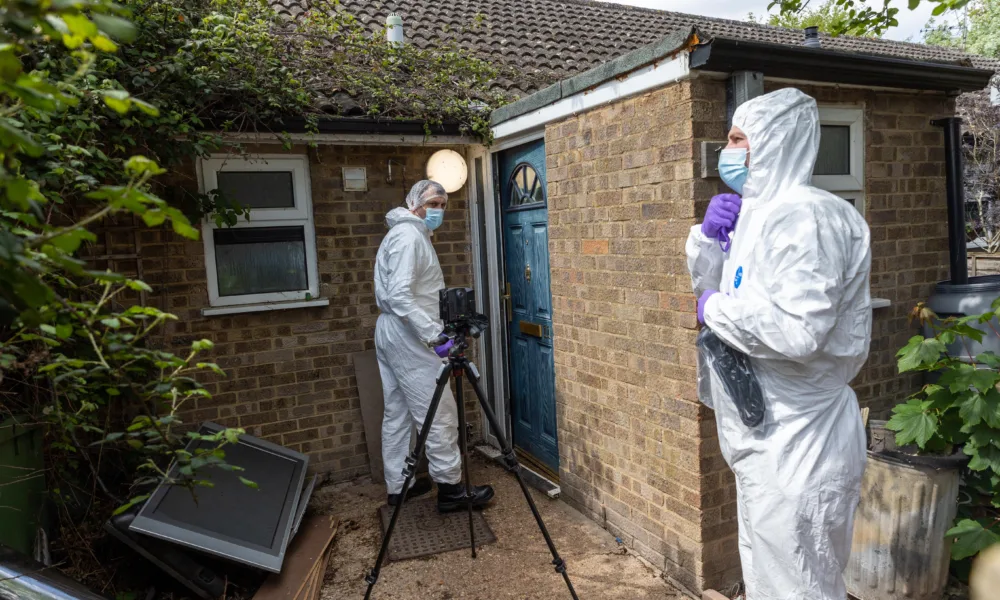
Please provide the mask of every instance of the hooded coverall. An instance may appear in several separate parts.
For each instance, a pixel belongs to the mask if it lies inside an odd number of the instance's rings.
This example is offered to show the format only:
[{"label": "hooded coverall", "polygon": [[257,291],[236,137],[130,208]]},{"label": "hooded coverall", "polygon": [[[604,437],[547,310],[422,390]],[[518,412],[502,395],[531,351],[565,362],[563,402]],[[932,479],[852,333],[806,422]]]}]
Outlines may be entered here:
[{"label": "hooded coverall", "polygon": [[[431,232],[421,218],[401,207],[388,212],[386,221],[390,229],[378,251],[375,270],[375,292],[377,305],[381,312],[376,324],[375,341],[385,403],[382,432],[384,471],[388,494],[401,494],[404,478],[405,461],[410,449],[411,425],[421,428],[436,387],[436,379],[443,362],[430,347],[444,329],[439,313],[439,291],[445,287],[442,271],[430,238]],[[446,386],[426,442],[430,476],[436,483],[457,484],[461,479],[461,459],[458,444],[458,424],[457,405],[450,387]]]},{"label": "hooded coverall", "polygon": [[853,525],[866,458],[866,440],[857,399],[849,384],[867,359],[871,337],[870,236],[866,221],[848,201],[810,185],[819,147],[820,129],[816,100],[795,89],[785,89],[750,100],[736,110],[733,121],[749,140],[749,171],[729,253],[723,253],[717,240],[706,238],[696,225],[687,240],[688,264],[696,294],[718,289],[705,305],[704,321],[724,342],[750,356],[765,398],[765,420],[757,428],[746,428],[713,372],[711,390],[722,454],[736,476],[740,551],[747,600],[845,600],[847,591],[842,577],[850,553]]}]

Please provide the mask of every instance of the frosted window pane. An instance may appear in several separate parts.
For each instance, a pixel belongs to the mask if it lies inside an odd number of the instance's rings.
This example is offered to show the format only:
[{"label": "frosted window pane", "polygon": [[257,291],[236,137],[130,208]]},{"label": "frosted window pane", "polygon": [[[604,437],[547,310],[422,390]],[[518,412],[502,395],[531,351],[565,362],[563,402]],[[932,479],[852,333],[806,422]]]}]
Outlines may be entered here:
[{"label": "frosted window pane", "polygon": [[214,230],[219,296],[225,296],[308,290],[304,229],[300,226],[292,227],[248,228]]},{"label": "frosted window pane", "polygon": [[292,176],[292,172],[265,172],[219,171],[217,175],[218,190],[225,199],[235,202],[244,207],[255,208],[294,208],[294,202]]},{"label": "frosted window pane", "polygon": [[819,153],[813,175],[850,175],[850,126],[831,126],[823,125],[821,129],[821,136]]}]

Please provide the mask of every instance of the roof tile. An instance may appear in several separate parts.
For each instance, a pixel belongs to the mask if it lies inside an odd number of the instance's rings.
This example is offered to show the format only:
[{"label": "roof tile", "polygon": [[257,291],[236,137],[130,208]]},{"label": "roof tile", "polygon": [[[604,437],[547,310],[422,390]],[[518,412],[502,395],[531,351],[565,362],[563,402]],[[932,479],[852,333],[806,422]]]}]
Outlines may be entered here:
[{"label": "roof tile", "polygon": [[[534,92],[552,82],[590,69],[660,39],[669,33],[697,27],[700,31],[716,37],[797,46],[802,42],[803,32],[752,23],[699,16],[589,0],[405,0],[340,0],[344,9],[376,29],[389,13],[394,12],[402,17],[406,39],[421,48],[444,40],[458,42],[486,60],[500,58],[521,73],[542,73],[517,82],[497,81],[498,87],[519,92]],[[967,54],[954,49],[880,39],[844,36],[835,38],[821,33],[823,46],[827,49],[924,61],[969,65],[1000,70],[1000,61]],[[293,18],[310,9],[310,0],[269,0],[278,12]]]}]

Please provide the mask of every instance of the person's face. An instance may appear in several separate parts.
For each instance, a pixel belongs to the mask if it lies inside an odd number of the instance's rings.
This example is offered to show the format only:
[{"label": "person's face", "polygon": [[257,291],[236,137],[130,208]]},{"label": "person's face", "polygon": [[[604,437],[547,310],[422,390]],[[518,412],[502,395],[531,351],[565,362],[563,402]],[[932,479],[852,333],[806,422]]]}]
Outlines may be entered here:
[{"label": "person's face", "polygon": [[422,219],[426,217],[426,208],[434,208],[445,209],[447,204],[447,197],[439,197],[441,196],[433,198],[420,207],[410,212]]},{"label": "person's face", "polygon": [[728,144],[725,149],[747,149],[747,157],[746,166],[749,166],[749,152],[750,148],[748,139],[742,130],[738,126],[733,126],[728,135]]}]

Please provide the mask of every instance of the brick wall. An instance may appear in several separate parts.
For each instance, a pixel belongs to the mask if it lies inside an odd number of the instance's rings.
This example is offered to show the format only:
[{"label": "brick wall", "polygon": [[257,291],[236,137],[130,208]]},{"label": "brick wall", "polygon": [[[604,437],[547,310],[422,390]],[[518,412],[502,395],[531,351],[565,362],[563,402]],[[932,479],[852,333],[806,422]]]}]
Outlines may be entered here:
[{"label": "brick wall", "polygon": [[[197,339],[207,338],[215,342],[214,358],[227,372],[228,378],[208,384],[213,397],[200,402],[185,419],[190,422],[212,421],[245,428],[248,433],[310,455],[311,470],[328,474],[332,480],[344,480],[369,471],[356,381],[350,354],[374,348],[373,335],[378,312],[374,299],[373,274],[375,255],[385,232],[384,215],[401,204],[410,185],[422,178],[427,158],[435,148],[322,146],[308,151],[321,297],[331,300],[328,307],[203,317],[199,310],[209,306],[202,241],[183,240],[167,230],[142,230],[139,235],[144,279],[155,288],[148,301],[177,315],[179,319],[168,326],[162,341],[171,350],[178,353]],[[471,257],[467,199],[464,190],[451,195],[444,225],[435,233],[434,240],[447,286],[471,285]],[[366,166],[369,192],[343,192],[341,166]],[[133,244],[130,232],[120,232],[111,244],[118,247]],[[394,159],[392,184],[387,183],[387,159]],[[183,185],[197,187],[192,169]],[[253,152],[282,152],[277,147],[259,147]],[[305,147],[291,149],[290,153],[307,154]]]},{"label": "brick wall", "polygon": [[704,119],[723,114],[724,97],[705,99],[705,86],[697,82],[681,82],[649,94],[586,113],[546,128],[551,260],[562,490],[566,499],[609,528],[625,542],[687,587],[698,588],[705,579],[704,548],[735,529],[722,525],[733,516],[723,512],[731,482],[722,477],[724,466],[714,441],[714,424],[695,398],[695,306],[684,256],[684,243],[695,216],[695,197],[711,197],[717,186],[694,177],[694,138],[704,136]]},{"label": "brick wall", "polygon": [[[701,77],[546,126],[553,307],[562,486],[567,500],[600,522],[677,581],[690,588],[725,587],[740,578],[736,536],[735,492],[731,475],[719,452],[713,415],[695,401],[695,304],[683,255],[689,227],[699,219],[721,184],[699,178],[699,141],[725,139],[725,83]],[[872,295],[892,300],[892,307],[876,312],[871,358],[855,382],[860,401],[880,415],[917,388],[918,381],[897,375],[894,355],[913,331],[905,319],[914,304],[928,296],[934,283],[945,275],[947,244],[942,135],[929,119],[952,114],[953,102],[943,97],[818,87],[805,89],[822,103],[865,106],[866,214],[873,231]]]}]

